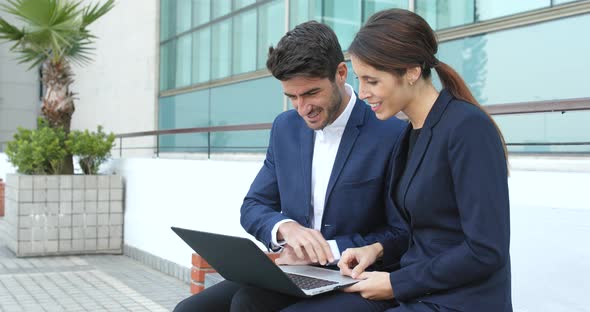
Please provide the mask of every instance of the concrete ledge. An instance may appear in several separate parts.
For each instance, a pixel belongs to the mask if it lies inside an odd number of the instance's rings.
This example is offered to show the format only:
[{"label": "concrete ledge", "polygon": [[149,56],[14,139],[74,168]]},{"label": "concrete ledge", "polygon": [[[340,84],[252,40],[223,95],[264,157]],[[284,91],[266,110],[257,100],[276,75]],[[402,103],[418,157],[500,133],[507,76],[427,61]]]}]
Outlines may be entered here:
[{"label": "concrete ledge", "polygon": [[139,262],[165,274],[169,275],[178,279],[188,284],[191,282],[191,270],[187,268],[170,261],[164,259],[142,250],[125,244],[123,247],[123,254]]},{"label": "concrete ledge", "polygon": [[509,156],[510,170],[537,171],[547,171],[570,172],[575,172],[579,173],[586,172],[590,172],[590,155],[582,155],[578,156],[574,155],[568,156],[561,155],[557,156],[543,155],[526,155],[512,154]]}]

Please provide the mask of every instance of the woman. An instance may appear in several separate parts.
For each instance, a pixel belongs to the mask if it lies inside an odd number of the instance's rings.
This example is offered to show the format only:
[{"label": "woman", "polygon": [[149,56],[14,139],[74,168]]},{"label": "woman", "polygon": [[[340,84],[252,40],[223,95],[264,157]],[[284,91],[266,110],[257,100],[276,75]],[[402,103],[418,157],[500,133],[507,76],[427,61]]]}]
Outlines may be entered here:
[{"label": "woman", "polygon": [[[490,116],[483,111],[460,76],[450,66],[436,59],[437,43],[434,32],[420,16],[405,10],[394,9],[375,13],[359,32],[348,50],[351,55],[352,66],[359,80],[359,96],[368,102],[379,119],[386,120],[401,111],[408,117],[410,122],[394,153],[394,161],[389,181],[392,203],[391,213],[405,221],[411,235],[407,248],[400,248],[400,241],[383,241],[365,247],[345,250],[339,263],[342,273],[363,280],[344,291],[360,292],[363,297],[374,299],[395,298],[401,306],[387,311],[512,311],[509,247],[509,207],[506,148],[500,131]],[[400,269],[391,273],[362,271],[380,258],[384,265],[399,263]],[[439,93],[430,81],[432,68],[436,70],[444,88]]]}]

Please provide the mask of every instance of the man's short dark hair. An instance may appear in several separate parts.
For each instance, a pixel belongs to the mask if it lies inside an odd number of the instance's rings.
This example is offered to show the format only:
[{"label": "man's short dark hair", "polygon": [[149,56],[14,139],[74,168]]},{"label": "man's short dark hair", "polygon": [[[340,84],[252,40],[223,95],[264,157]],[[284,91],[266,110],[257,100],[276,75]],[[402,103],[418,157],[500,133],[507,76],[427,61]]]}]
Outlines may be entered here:
[{"label": "man's short dark hair", "polygon": [[295,77],[300,76],[312,78],[328,78],[332,81],[334,81],[338,65],[344,61],[344,56],[336,35],[332,29],[326,25],[314,21],[310,21],[298,25],[292,30],[286,33],[274,48],[270,47],[266,65],[268,69],[274,77],[282,81],[288,80]]}]

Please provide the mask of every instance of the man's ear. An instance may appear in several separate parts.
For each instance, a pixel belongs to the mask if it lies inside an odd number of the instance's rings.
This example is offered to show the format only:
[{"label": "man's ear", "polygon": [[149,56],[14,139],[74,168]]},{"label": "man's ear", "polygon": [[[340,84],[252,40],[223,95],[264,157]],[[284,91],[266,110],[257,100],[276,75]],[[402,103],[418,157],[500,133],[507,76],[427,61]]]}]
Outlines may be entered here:
[{"label": "man's ear", "polygon": [[343,84],[346,82],[348,69],[346,63],[342,62],[340,64],[339,62],[336,72],[336,82],[342,84]]}]

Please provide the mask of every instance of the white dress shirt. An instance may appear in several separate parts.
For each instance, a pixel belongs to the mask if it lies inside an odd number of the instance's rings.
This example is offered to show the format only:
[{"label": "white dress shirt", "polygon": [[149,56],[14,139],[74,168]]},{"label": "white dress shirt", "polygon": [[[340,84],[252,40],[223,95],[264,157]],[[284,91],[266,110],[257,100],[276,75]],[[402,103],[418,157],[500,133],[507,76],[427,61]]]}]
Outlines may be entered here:
[{"label": "white dress shirt", "polygon": [[[350,100],[342,113],[333,123],[328,125],[321,130],[315,130],[315,137],[312,164],[311,187],[311,204],[313,208],[314,214],[312,221],[314,229],[319,230],[321,229],[327,189],[336,156],[341,140],[344,131],[356,101],[356,96],[351,86],[345,83],[346,93],[350,96]],[[277,241],[277,237],[278,227],[285,222],[295,222],[289,218],[278,222],[274,225],[271,235],[274,247],[280,247],[286,243]],[[335,240],[328,240],[333,255],[335,260],[340,259],[340,251]]]}]

